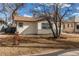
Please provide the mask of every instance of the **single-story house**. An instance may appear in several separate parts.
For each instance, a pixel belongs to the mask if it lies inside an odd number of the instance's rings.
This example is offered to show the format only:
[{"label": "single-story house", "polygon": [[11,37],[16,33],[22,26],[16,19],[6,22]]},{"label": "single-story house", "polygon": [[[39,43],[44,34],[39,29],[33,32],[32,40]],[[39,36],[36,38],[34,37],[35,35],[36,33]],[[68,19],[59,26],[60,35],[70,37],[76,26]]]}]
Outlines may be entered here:
[{"label": "single-story house", "polygon": [[35,19],[32,17],[28,17],[18,16],[14,16],[14,20],[15,20],[17,25],[16,26],[16,31],[20,33],[18,34],[52,34],[52,32],[49,26],[47,21],[45,20],[41,20],[43,21]]},{"label": "single-story house", "polygon": [[77,16],[73,16],[75,17],[70,17],[69,19],[64,21],[63,24],[63,32],[72,33],[79,33],[79,17]]}]

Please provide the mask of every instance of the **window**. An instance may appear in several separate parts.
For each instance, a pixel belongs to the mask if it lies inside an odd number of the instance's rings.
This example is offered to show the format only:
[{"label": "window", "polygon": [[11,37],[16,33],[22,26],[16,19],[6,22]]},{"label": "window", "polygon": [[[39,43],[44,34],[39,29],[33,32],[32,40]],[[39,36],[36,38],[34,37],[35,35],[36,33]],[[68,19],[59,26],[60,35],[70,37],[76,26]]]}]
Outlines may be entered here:
[{"label": "window", "polygon": [[79,29],[79,25],[77,25],[77,29]]},{"label": "window", "polygon": [[49,24],[47,23],[42,23],[42,29],[50,29]]},{"label": "window", "polygon": [[66,26],[69,27],[69,24]]},{"label": "window", "polygon": [[19,27],[23,27],[23,23],[19,23]]},{"label": "window", "polygon": [[73,27],[73,24],[71,24],[71,27]]}]

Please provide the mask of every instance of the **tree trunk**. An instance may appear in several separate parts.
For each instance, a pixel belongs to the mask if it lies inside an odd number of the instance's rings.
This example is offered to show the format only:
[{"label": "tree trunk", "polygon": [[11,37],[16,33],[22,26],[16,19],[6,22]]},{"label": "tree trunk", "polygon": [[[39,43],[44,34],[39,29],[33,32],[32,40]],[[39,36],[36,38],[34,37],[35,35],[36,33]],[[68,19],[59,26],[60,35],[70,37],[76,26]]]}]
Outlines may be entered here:
[{"label": "tree trunk", "polygon": [[53,26],[53,25],[49,19],[47,19],[49,25],[52,32],[53,37],[56,38],[57,38],[57,37],[54,31]]},{"label": "tree trunk", "polygon": [[61,33],[61,19],[60,21],[59,24],[60,22],[59,27],[59,37]]},{"label": "tree trunk", "polygon": [[57,21],[57,15],[55,18],[55,23],[54,21],[56,30],[55,32],[57,33],[55,33],[57,38],[58,36],[58,28],[57,24],[58,26]]}]

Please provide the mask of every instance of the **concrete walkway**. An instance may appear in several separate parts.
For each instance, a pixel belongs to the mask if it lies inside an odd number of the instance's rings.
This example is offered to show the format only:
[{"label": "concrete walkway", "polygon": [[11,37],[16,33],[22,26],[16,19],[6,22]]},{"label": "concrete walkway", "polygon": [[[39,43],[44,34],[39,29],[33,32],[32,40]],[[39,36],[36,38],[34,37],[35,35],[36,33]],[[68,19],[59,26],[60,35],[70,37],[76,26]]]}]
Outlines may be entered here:
[{"label": "concrete walkway", "polygon": [[79,49],[69,49],[65,51],[62,53],[58,55],[60,56],[79,56]]},{"label": "concrete walkway", "polygon": [[40,56],[79,56],[79,49],[64,49],[62,50],[61,50],[54,52],[42,55]]}]

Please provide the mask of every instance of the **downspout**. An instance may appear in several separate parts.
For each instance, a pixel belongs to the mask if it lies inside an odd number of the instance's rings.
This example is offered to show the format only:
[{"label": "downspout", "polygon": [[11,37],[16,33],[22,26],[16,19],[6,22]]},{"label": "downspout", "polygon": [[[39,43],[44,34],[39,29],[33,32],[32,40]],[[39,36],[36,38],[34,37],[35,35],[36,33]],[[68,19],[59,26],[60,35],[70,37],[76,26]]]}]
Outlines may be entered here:
[{"label": "downspout", "polygon": [[75,32],[75,27],[76,23],[75,22],[75,18],[74,21],[74,34]]}]

